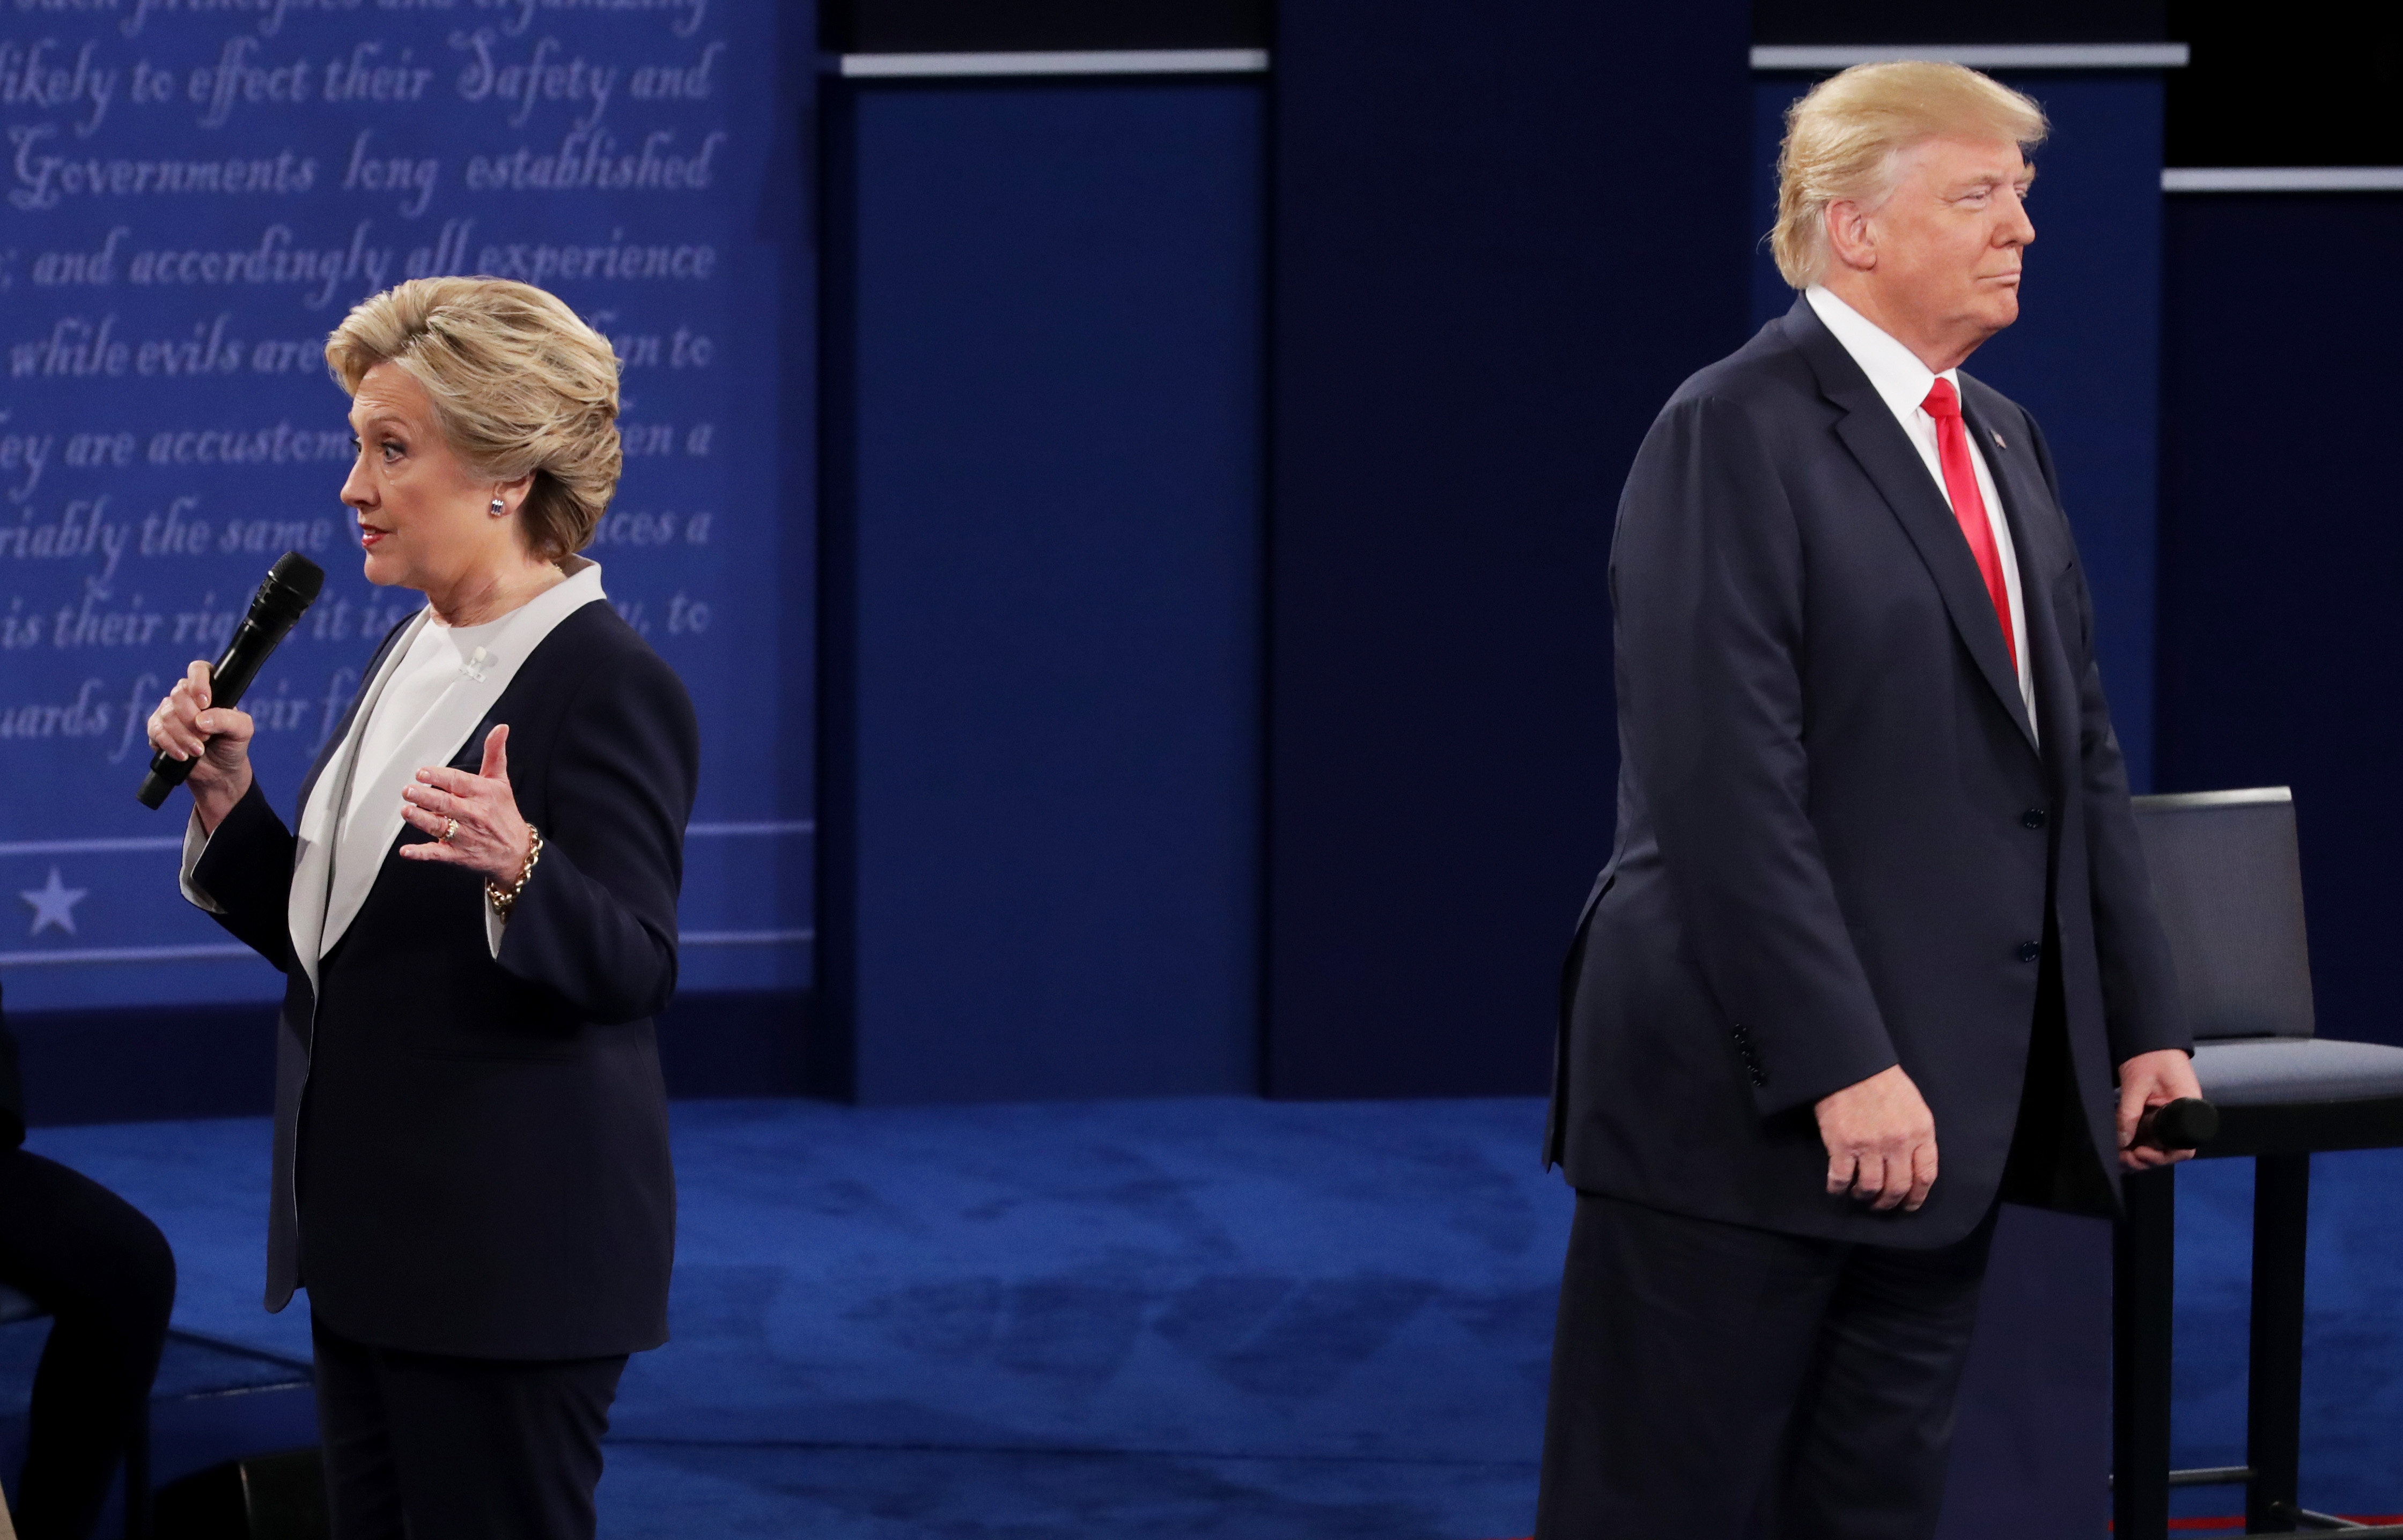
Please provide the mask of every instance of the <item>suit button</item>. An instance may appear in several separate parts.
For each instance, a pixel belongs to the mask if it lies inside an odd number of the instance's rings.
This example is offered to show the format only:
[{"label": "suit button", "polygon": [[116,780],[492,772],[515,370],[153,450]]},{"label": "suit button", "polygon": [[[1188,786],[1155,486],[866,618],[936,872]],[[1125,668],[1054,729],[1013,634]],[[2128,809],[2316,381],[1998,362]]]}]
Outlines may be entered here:
[{"label": "suit button", "polygon": [[2049,816],[2043,808],[2030,808],[2021,814],[2021,821],[2023,826],[2031,830],[2041,830],[2046,825]]},{"label": "suit button", "polygon": [[2017,950],[2018,959],[2023,963],[2034,963],[2040,957],[2042,950],[2040,943],[2033,940],[2021,942]]}]

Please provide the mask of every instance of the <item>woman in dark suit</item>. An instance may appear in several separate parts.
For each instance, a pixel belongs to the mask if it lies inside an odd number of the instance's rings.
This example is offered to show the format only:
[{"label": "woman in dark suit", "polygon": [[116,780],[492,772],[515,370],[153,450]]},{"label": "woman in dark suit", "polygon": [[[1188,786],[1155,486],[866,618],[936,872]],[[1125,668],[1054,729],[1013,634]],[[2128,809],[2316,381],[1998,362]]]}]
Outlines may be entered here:
[{"label": "woman in dark suit", "polygon": [[151,742],[195,764],[185,893],[288,976],[281,1020],[267,1306],[309,1289],[333,1531],[339,1540],[590,1537],[607,1413],[628,1354],[663,1342],[675,1203],[653,1020],[674,988],[682,836],[697,780],[697,725],[682,683],[604,600],[598,566],[580,558],[618,478],[618,367],[605,341],[548,293],[502,280],[414,280],[361,303],[328,340],[327,361],[351,395],[357,457],[340,495],[356,513],[368,581],[423,590],[427,606],[383,638],[345,720],[301,785],[289,826],[250,772],[248,716],[210,704],[207,665],[198,662],[150,718]]}]

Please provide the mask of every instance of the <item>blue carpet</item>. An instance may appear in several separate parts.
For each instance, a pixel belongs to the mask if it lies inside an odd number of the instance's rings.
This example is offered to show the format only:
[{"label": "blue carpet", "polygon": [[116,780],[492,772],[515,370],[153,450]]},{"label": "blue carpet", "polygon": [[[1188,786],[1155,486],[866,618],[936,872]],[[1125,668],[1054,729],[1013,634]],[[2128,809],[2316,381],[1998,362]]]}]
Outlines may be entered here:
[{"label": "blue carpet", "polygon": [[[674,1110],[681,1211],[671,1346],[635,1359],[621,1387],[602,1495],[604,1535],[1019,1536],[1132,1532],[1163,1536],[1365,1536],[1465,1540],[1529,1533],[1548,1343],[1569,1195],[1535,1164],[1542,1108],[1530,1101],[1307,1105],[1208,1101],[863,1111],[793,1102],[682,1103]],[[41,1130],[34,1145],[115,1187],[160,1219],[182,1262],[178,1326],[271,1352],[306,1354],[302,1307],[269,1318],[257,1305],[268,1131],[259,1120],[232,1121]]]},{"label": "blue carpet", "polygon": [[[682,1210],[671,1346],[632,1362],[618,1406],[603,1496],[604,1535],[993,1539],[1084,1534],[1477,1540],[1530,1532],[1548,1343],[1570,1199],[1534,1161],[1542,1107],[1532,1101],[1317,1104],[1208,1101],[867,1110],[780,1101],[679,1103],[674,1114]],[[2340,1511],[2403,1511],[2403,1237],[2392,1221],[2403,1153],[2323,1157],[2315,1174],[2305,1501]],[[160,1219],[180,1256],[179,1329],[269,1353],[306,1357],[305,1307],[271,1318],[257,1307],[268,1134],[260,1120],[40,1130],[33,1145],[115,1186]],[[2181,1177],[2178,1445],[2181,1463],[2227,1463],[2241,1455],[2248,1165],[2190,1166]],[[2229,1512],[2228,1494],[2188,1493],[2189,1512]]]}]

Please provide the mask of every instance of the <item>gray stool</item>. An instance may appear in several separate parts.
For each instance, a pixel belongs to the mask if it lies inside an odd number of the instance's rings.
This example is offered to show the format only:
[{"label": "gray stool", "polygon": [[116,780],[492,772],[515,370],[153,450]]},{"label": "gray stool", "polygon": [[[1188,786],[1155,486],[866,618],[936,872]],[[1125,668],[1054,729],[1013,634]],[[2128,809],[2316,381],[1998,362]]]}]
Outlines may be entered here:
[{"label": "gray stool", "polygon": [[2146,1172],[2125,1181],[2126,1216],[2117,1235],[2115,1282],[2114,1531],[2118,1540],[2167,1540],[2170,1489],[2182,1486],[2242,1485],[2248,1534],[2333,1529],[2355,1536],[2403,1537],[2403,1525],[2359,1527],[2300,1507],[2298,1493],[2308,1193],[2313,1152],[2403,1145],[2403,1047],[2316,1038],[2293,801],[2286,787],[2134,798],[2136,819],[2198,1046],[2194,1066],[2204,1095],[2221,1110],[2220,1135],[2197,1151],[2199,1158],[2251,1157],[2257,1161],[2245,1465],[2172,1471],[2170,1453],[2174,1172]]}]

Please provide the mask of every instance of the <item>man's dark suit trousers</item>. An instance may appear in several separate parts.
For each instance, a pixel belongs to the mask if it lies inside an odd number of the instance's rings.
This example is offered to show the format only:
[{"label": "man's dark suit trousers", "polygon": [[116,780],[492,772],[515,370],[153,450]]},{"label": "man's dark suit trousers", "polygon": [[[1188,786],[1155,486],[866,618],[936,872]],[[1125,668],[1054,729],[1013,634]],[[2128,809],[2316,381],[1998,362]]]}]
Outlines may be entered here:
[{"label": "man's dark suit trousers", "polygon": [[[1664,1213],[1600,1195],[1580,1192],[1565,1264],[1548,1419],[1537,1540],[1613,1540],[1673,1519],[1697,1540],[1926,1540],[1938,1524],[1961,1370],[1965,1366],[1994,1214],[1958,1244],[1930,1251],[1819,1241]],[[2000,1200],[2096,1216],[2114,1213],[2113,1194],[2079,1114],[2063,1011],[2057,932],[2048,923],[2035,1018]]]},{"label": "man's dark suit trousers", "polygon": [[1925,1540],[1937,1522],[1957,1388],[1975,1322],[1994,1215],[1952,1246],[1915,1251],[1802,1237],[1668,1214],[1602,1195],[1579,1192],[1569,1243],[1553,1357],[1536,1540],[1612,1540],[1661,1533],[1704,1540]]}]

